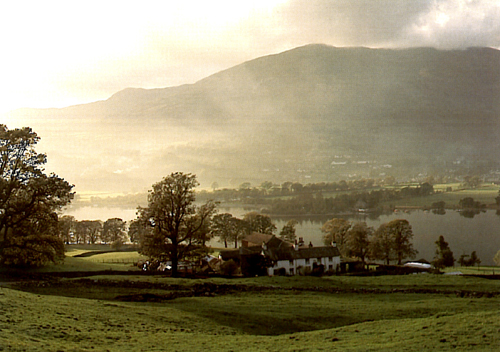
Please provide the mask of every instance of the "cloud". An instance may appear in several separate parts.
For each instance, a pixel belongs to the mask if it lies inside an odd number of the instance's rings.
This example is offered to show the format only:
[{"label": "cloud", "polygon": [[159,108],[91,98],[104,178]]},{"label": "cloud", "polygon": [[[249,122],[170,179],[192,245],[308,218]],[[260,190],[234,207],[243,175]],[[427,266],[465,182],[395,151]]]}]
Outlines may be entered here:
[{"label": "cloud", "polygon": [[23,106],[39,107],[62,106],[104,99],[127,87],[155,88],[193,83],[209,75],[251,59],[279,52],[310,43],[322,43],[335,46],[398,47],[429,46],[448,49],[475,46],[500,47],[500,3],[496,0],[271,0],[240,2],[219,0],[210,2],[187,0],[182,2],[148,1],[140,4],[108,1],[69,2],[65,1],[23,2],[8,2],[0,4],[0,40],[3,54],[0,60],[0,74],[4,88],[0,93],[4,97],[0,111]]},{"label": "cloud", "polygon": [[463,48],[475,46],[482,46],[500,48],[500,2],[493,0],[485,0],[481,1],[471,0],[448,0],[433,2],[430,8],[419,16],[418,20],[407,29],[406,33],[410,39],[420,45],[424,45],[447,49],[456,48]]}]

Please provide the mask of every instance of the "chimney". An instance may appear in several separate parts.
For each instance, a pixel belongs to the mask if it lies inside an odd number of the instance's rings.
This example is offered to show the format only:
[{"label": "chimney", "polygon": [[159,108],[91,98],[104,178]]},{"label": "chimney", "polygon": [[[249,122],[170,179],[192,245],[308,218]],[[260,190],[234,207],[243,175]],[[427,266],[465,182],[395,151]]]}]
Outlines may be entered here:
[{"label": "chimney", "polygon": [[334,241],[331,242],[332,247],[336,248],[337,246],[336,242]]}]

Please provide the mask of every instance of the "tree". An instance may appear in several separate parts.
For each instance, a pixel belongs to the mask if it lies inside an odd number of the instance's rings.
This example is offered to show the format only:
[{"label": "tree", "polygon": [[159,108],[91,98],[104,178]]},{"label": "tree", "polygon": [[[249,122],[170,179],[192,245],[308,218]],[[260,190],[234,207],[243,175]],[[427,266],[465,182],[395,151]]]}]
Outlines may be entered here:
[{"label": "tree", "polygon": [[37,134],[27,127],[20,129],[9,130],[6,126],[0,124],[0,264],[24,266],[40,266],[52,262],[57,263],[64,259],[64,242],[59,236],[59,228],[57,212],[70,202],[74,195],[71,191],[73,187],[66,181],[54,174],[46,175],[43,171],[43,166],[46,162],[46,156],[35,151],[35,146],[39,140]]},{"label": "tree", "polygon": [[459,259],[459,262],[461,266],[467,266],[465,267],[478,265],[482,262],[481,261],[477,256],[476,251],[473,251],[470,256],[466,254],[462,254]]},{"label": "tree", "polygon": [[147,226],[143,226],[143,225],[139,219],[136,219],[131,221],[129,226],[128,233],[129,238],[132,243],[141,243],[146,235],[150,234],[151,230],[151,227]]},{"label": "tree", "polygon": [[473,251],[470,256],[470,258],[468,262],[469,266],[473,266],[478,265],[478,267],[481,263],[481,261],[477,256],[476,251]]},{"label": "tree", "polygon": [[101,239],[106,243],[117,244],[125,242],[126,231],[125,230],[126,226],[126,222],[119,218],[112,218],[107,220],[106,220],[103,226]]},{"label": "tree", "polygon": [[298,221],[294,219],[291,219],[284,225],[279,235],[282,240],[290,242],[294,242],[296,238],[296,231],[295,227],[298,223]]},{"label": "tree", "polygon": [[495,255],[493,259],[495,263],[499,266],[500,266],[500,249]]},{"label": "tree", "polygon": [[391,260],[394,260],[393,249],[392,236],[390,232],[387,228],[387,224],[385,223],[380,225],[378,229],[375,231],[372,242],[370,243],[369,252],[369,257],[375,259],[383,260],[388,266]]},{"label": "tree", "polygon": [[76,222],[74,216],[66,215],[65,215],[58,219],[59,229],[59,236],[64,243],[69,244],[71,241],[71,235],[74,230],[75,230],[75,226]]},{"label": "tree", "polygon": [[329,246],[332,242],[336,242],[337,245],[341,254],[346,255],[346,249],[347,235],[352,225],[349,221],[339,218],[334,218],[329,220],[322,226],[321,231],[325,234],[323,240],[324,244]]},{"label": "tree", "polygon": [[363,262],[365,262],[365,259],[368,254],[369,250],[370,238],[373,234],[373,228],[367,226],[366,222],[359,222],[354,224],[348,232],[346,241],[347,255],[358,258]]},{"label": "tree", "polygon": [[141,244],[141,253],[154,259],[163,260],[170,260],[172,264],[172,276],[178,276],[178,261],[191,256],[195,256],[206,249],[206,229],[215,210],[215,202],[209,201],[200,206],[194,205],[195,197],[194,188],[199,185],[194,174],[175,172],[154,185],[148,196],[148,206],[144,208],[138,207],[139,219],[143,225],[151,228],[151,232],[146,234]]},{"label": "tree", "polygon": [[471,188],[473,189],[478,187],[481,185],[482,181],[479,176],[465,176],[464,179],[463,186],[467,188]]},{"label": "tree", "polygon": [[436,268],[441,268],[454,266],[455,259],[454,258],[453,253],[449,247],[449,243],[445,241],[443,236],[441,235],[435,243],[437,247],[436,254],[434,259],[433,264]]},{"label": "tree", "polygon": [[248,226],[251,231],[272,235],[277,229],[269,216],[257,213],[258,212],[250,212],[244,215],[243,220],[248,223]]},{"label": "tree", "polygon": [[387,229],[391,234],[393,238],[394,242],[394,249],[398,265],[402,265],[402,259],[407,258],[414,258],[417,252],[417,251],[413,249],[413,246],[411,242],[413,235],[412,229],[408,221],[404,219],[397,219],[388,223]]},{"label": "tree", "polygon": [[245,223],[240,219],[233,217],[232,214],[226,213],[214,215],[210,225],[211,232],[214,236],[219,237],[219,241],[225,244],[225,248],[228,248],[228,243],[234,243],[235,248],[237,248],[238,240],[244,233],[248,232],[248,230]]},{"label": "tree", "polygon": [[85,232],[85,237],[88,244],[95,244],[100,237],[103,230],[103,224],[101,221],[97,220],[82,220],[84,221],[80,221]]},{"label": "tree", "polygon": [[413,247],[411,241],[413,237],[413,233],[410,225],[408,221],[404,219],[397,219],[387,223],[385,223],[380,226],[375,233],[370,246],[370,252],[369,256],[374,259],[384,260],[388,266],[391,260],[396,260],[398,265],[401,265],[404,258],[414,258],[417,252]]}]

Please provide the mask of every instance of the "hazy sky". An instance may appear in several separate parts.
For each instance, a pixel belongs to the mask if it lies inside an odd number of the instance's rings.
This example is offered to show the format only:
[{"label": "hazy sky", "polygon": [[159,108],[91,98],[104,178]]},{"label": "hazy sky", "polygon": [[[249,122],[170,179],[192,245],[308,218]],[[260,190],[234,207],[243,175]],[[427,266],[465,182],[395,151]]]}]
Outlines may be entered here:
[{"label": "hazy sky", "polygon": [[211,74],[257,57],[280,52],[309,43],[322,43],[335,46],[397,47],[430,46],[446,49],[485,46],[500,48],[500,0],[330,0],[174,1],[44,1],[2,1],[0,5],[0,79],[1,89],[0,112],[22,107],[60,107],[104,99],[127,87],[165,87],[194,82]]}]

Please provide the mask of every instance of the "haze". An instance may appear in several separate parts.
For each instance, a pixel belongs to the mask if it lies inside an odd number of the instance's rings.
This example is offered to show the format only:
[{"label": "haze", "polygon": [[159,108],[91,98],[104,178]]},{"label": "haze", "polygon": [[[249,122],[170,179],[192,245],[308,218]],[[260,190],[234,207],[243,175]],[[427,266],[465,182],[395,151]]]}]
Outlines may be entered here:
[{"label": "haze", "polygon": [[[356,1],[254,0],[250,1],[146,1],[141,3],[110,1],[15,1],[3,2],[0,8],[0,40],[2,47],[0,70],[2,93],[0,112],[26,107],[38,108],[60,107],[106,99],[116,92],[128,87],[153,88],[192,83],[209,75],[254,58],[280,52],[310,43],[322,43],[335,46],[400,47],[427,46],[442,48],[462,48],[474,46],[500,47],[500,3],[495,0],[472,1],[468,0],[382,1],[360,0]],[[15,121],[8,121],[11,128],[16,125]]]},{"label": "haze", "polygon": [[[139,4],[111,1],[62,2],[48,1],[9,2],[1,4],[0,33],[3,54],[0,58],[1,96],[0,113],[22,108],[59,108],[79,104],[87,105],[59,111],[21,111],[3,116],[1,122],[12,128],[30,125],[43,138],[38,150],[48,154],[48,169],[76,184],[78,191],[141,191],[171,171],[193,172],[202,177],[206,187],[213,181],[234,186],[254,178],[256,182],[267,177],[269,170],[280,170],[274,181],[297,180],[306,174],[295,174],[314,165],[301,166],[299,160],[309,161],[328,145],[330,155],[322,155],[321,165],[330,165],[333,152],[349,149],[325,139],[331,137],[316,133],[331,130],[330,136],[342,126],[344,140],[354,141],[346,121],[352,116],[367,116],[374,111],[370,106],[360,106],[354,96],[343,96],[344,108],[338,100],[323,100],[327,95],[342,87],[342,81],[331,81],[326,92],[315,92],[313,88],[324,83],[320,72],[303,73],[293,93],[281,82],[278,87],[266,82],[268,91],[256,92],[249,89],[260,84],[256,77],[266,76],[266,72],[247,72],[248,66],[209,80],[205,78],[253,59],[279,53],[314,42],[339,47],[401,48],[430,47],[447,50],[474,47],[500,48],[500,3],[496,1],[443,0],[439,1],[342,1],[265,1],[244,2],[224,1],[201,2],[193,1],[175,2],[149,1]],[[495,119],[499,99],[496,83],[490,81],[488,103],[483,104],[488,121]],[[303,111],[316,117],[335,112],[336,116],[329,124],[307,125]],[[474,158],[485,149],[463,144],[443,146],[444,150],[464,151]],[[464,93],[469,97],[480,96],[485,87],[473,86],[471,91],[458,92],[453,101],[458,110]],[[373,103],[384,105],[393,93],[374,88]],[[297,72],[285,57],[300,60],[299,52],[277,59],[279,66]],[[475,138],[484,141],[496,140],[491,129],[478,129]],[[316,94],[297,106],[297,97],[303,97],[300,88]],[[275,105],[271,91],[282,91],[281,105]],[[155,91],[123,90],[130,87],[143,88],[175,88]],[[296,162],[288,175],[283,171],[293,157]],[[485,67],[496,67],[494,54],[490,60],[484,59]],[[409,76],[412,80],[426,74],[425,70]],[[425,91],[411,86],[411,91],[417,96]],[[283,166],[276,167],[276,155],[280,155]],[[477,84],[473,74],[468,74],[471,84]],[[372,77],[369,83],[376,87],[377,77]],[[281,123],[283,128],[278,131],[272,123]],[[406,105],[392,99],[401,110]],[[398,82],[384,82],[387,89]],[[327,107],[323,110],[315,110],[319,103]],[[426,110],[436,102],[421,105]],[[413,134],[412,139],[421,140],[421,135]],[[474,65],[471,57],[462,61]],[[311,61],[317,68],[322,61]],[[105,103],[86,104],[110,99]],[[324,49],[309,48],[315,53]],[[200,82],[184,88],[178,86]],[[350,145],[349,154],[357,148]]]}]

